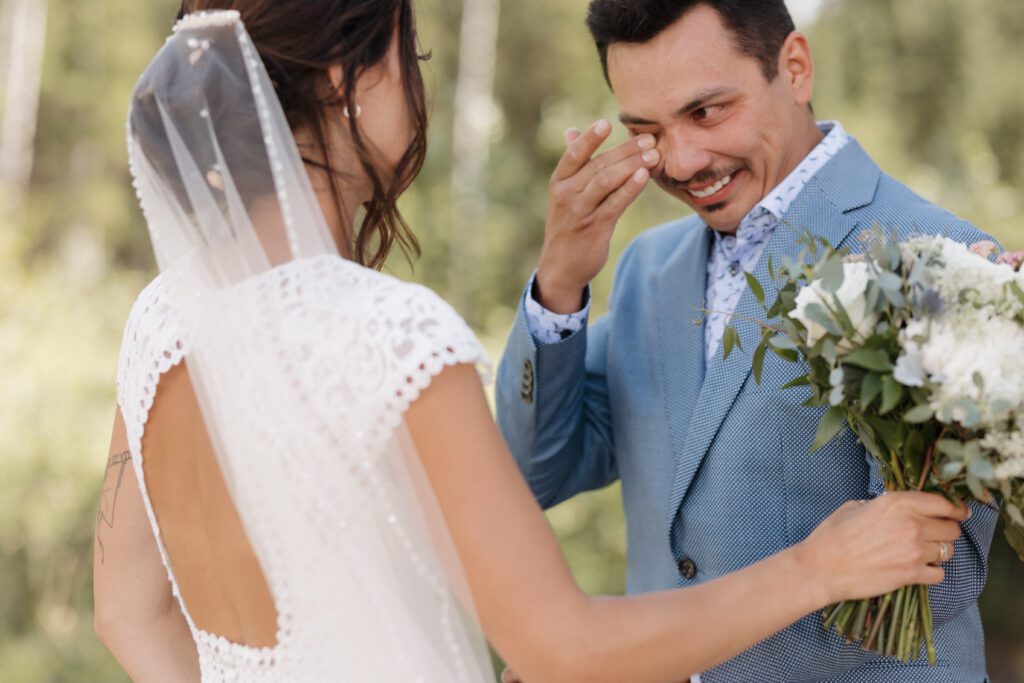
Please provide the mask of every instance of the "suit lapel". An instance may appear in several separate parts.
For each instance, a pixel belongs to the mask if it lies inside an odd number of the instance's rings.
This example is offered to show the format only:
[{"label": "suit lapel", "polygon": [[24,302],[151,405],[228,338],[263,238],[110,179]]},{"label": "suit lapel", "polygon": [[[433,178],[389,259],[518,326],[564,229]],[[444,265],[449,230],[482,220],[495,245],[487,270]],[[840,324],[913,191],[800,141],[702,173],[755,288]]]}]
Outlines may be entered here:
[{"label": "suit lapel", "polygon": [[[768,303],[774,300],[775,290],[768,266],[770,260],[776,268],[787,258],[796,258],[801,250],[798,240],[807,230],[838,247],[858,226],[857,220],[846,214],[871,202],[877,186],[881,171],[853,140],[811,180],[796,199],[768,242],[752,274],[763,285]],[[767,322],[764,310],[748,287],[740,299],[731,323],[739,334],[744,350],[735,349],[728,360],[723,360],[721,344],[707,370],[686,427],[686,439],[678,458],[670,505],[673,522],[698,470],[742,388],[752,373],[752,357],[762,330],[761,324]],[[701,328],[701,352],[703,356],[703,332]]]},{"label": "suit lapel", "polygon": [[708,258],[711,236],[706,226],[701,223],[687,232],[677,248],[654,279],[658,353],[661,372],[663,402],[674,454],[673,462],[677,462],[683,456],[690,421],[704,377],[704,329],[700,312],[704,302]]}]

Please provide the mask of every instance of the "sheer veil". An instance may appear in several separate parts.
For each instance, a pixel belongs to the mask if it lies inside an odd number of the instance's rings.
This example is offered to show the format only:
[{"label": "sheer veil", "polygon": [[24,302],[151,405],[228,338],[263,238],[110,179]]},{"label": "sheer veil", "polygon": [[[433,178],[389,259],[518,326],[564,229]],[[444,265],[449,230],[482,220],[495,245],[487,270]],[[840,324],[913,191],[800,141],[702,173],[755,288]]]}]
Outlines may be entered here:
[{"label": "sheer veil", "polygon": [[[355,312],[345,311],[346,299],[325,301],[322,284],[325,271],[359,282],[365,269],[340,258],[273,86],[237,12],[219,11],[185,16],[145,72],[134,93],[128,125],[129,158],[174,321],[186,348],[186,363],[223,476],[270,587],[278,613],[278,656],[313,658],[323,674],[336,680],[493,680],[491,666],[460,565],[411,442],[399,419],[382,420],[373,412],[393,399],[353,393],[345,372],[372,373],[375,337]],[[352,308],[366,311],[366,303],[353,298]]]}]

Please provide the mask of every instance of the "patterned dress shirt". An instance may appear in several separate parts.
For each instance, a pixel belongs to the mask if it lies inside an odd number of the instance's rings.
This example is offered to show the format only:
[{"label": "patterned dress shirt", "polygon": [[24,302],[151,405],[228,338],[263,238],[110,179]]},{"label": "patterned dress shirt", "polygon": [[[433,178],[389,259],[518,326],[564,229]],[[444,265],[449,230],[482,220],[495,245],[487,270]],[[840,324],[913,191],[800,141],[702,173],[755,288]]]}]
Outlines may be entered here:
[{"label": "patterned dress shirt", "polygon": [[[741,222],[735,234],[715,232],[711,256],[709,260],[705,306],[710,312],[704,322],[706,364],[710,364],[724,335],[725,328],[746,287],[745,273],[753,271],[773,232],[795,199],[814,175],[849,142],[850,138],[839,122],[825,121],[818,124],[825,137],[791,173],[788,177],[754,207]],[[525,301],[529,328],[536,341],[542,344],[558,343],[582,329],[587,321],[590,306],[588,293],[585,308],[573,314],[561,315],[545,310],[531,293]],[[531,279],[530,292],[534,291]]]}]

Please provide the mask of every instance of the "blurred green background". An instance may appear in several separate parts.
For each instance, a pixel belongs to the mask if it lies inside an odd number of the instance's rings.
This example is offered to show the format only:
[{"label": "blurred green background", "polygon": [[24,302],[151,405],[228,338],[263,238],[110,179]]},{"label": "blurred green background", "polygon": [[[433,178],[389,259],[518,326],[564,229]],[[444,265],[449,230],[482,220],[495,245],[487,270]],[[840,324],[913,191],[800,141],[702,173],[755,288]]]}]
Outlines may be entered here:
[{"label": "blurred green background", "polygon": [[[0,681],[118,681],[125,677],[91,632],[91,538],[114,408],[114,380],[120,336],[131,302],[154,272],[148,238],[133,196],[126,166],[123,122],[132,85],[169,30],[177,4],[174,0],[0,0],[0,460]],[[399,257],[393,271],[426,282],[454,301],[498,358],[518,295],[535,262],[542,239],[547,178],[561,153],[563,129],[616,113],[583,24],[586,0],[417,0],[422,41],[435,55],[427,70],[432,97],[431,153],[424,174],[403,202],[406,215],[422,241],[423,255],[412,272]],[[794,0],[790,5],[812,41],[818,68],[815,108],[820,118],[839,118],[884,168],[929,198],[996,235],[1009,248],[1024,246],[1024,4],[1000,0]],[[615,593],[623,589],[626,546],[618,490],[614,487],[564,504],[549,514],[578,578],[589,591]],[[983,607],[992,681],[1024,681],[1024,572],[997,535]],[[684,208],[652,188],[625,216],[613,242],[613,257],[645,227],[680,216]],[[608,296],[611,267],[594,284],[598,310]],[[460,52],[466,64],[495,64],[495,69],[459,70]],[[478,18],[460,41],[463,11]],[[488,17],[501,3],[495,33]]]}]

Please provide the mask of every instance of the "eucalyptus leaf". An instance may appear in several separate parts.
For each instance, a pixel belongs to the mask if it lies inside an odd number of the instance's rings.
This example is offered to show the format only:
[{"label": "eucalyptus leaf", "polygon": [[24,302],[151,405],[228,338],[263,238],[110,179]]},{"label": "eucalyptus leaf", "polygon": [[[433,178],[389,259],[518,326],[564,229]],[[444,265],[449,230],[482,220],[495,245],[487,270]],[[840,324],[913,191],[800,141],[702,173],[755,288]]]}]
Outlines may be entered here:
[{"label": "eucalyptus leaf", "polygon": [[756,385],[760,385],[762,380],[763,366],[768,344],[769,336],[765,336],[758,345],[753,355],[752,364],[752,369]]},{"label": "eucalyptus leaf", "polygon": [[866,311],[880,312],[878,306],[881,296],[881,288],[875,281],[871,281],[867,287],[866,296]]},{"label": "eucalyptus leaf", "polygon": [[811,384],[810,378],[806,375],[802,375],[797,377],[783,385],[780,389],[786,389],[807,386]]},{"label": "eucalyptus leaf", "polygon": [[814,452],[819,451],[833,439],[846,425],[846,420],[844,411],[838,407],[833,407],[826,411],[823,415],[819,423],[811,449]]},{"label": "eucalyptus leaf", "polygon": [[905,306],[906,300],[902,292],[895,290],[887,290],[883,289],[883,295],[894,307],[901,308]]},{"label": "eucalyptus leaf", "polygon": [[884,375],[882,378],[882,403],[879,411],[881,415],[885,415],[895,408],[903,397],[904,389],[891,375]]},{"label": "eucalyptus leaf", "polygon": [[845,276],[844,260],[839,255],[833,255],[820,264],[819,270],[822,288],[827,292],[831,294],[835,294],[843,284]]},{"label": "eucalyptus leaf", "polygon": [[910,275],[908,278],[908,284],[915,285],[919,283],[927,272],[927,261],[923,259],[918,259],[914,266]]},{"label": "eucalyptus leaf", "polygon": [[1010,285],[1010,289],[1021,302],[1024,303],[1024,290],[1016,281],[1011,281]]},{"label": "eucalyptus leaf", "polygon": [[963,417],[958,420],[963,426],[969,429],[978,425],[982,420],[982,415],[979,407],[974,401],[968,398],[962,398],[954,404],[954,410],[958,408],[963,412]]},{"label": "eucalyptus leaf", "polygon": [[965,469],[965,465],[962,461],[956,460],[946,460],[939,468],[940,477],[945,480],[950,480],[961,475]]},{"label": "eucalyptus leaf", "polygon": [[1024,559],[1024,526],[1007,524],[1005,528],[1005,536],[1009,544],[1015,550],[1022,562]]},{"label": "eucalyptus leaf", "polygon": [[963,444],[957,440],[949,439],[942,439],[937,444],[938,452],[957,458],[963,458],[965,454],[965,450]]},{"label": "eucalyptus leaf", "polygon": [[968,473],[966,480],[967,485],[972,495],[980,502],[986,503],[991,500],[991,495],[982,483],[978,478]]},{"label": "eucalyptus leaf", "polygon": [[1013,504],[1006,504],[1005,509],[1008,516],[1013,523],[1023,528],[1024,528],[1024,514],[1019,507]]},{"label": "eucalyptus leaf", "polygon": [[985,483],[990,484],[994,483],[996,478],[996,473],[992,464],[986,458],[978,458],[970,462],[968,466],[968,473]]},{"label": "eucalyptus leaf", "polygon": [[903,282],[901,278],[894,273],[887,271],[881,271],[876,279],[879,285],[885,293],[894,292],[902,292],[903,286]]},{"label": "eucalyptus leaf", "polygon": [[884,351],[875,349],[862,348],[843,357],[840,361],[845,365],[851,365],[872,371],[881,372],[891,372],[894,368],[888,354]]},{"label": "eucalyptus leaf", "polygon": [[765,295],[763,287],[758,280],[753,274],[746,272],[745,275],[746,281],[748,286],[761,306],[765,306]]},{"label": "eucalyptus leaf", "polygon": [[804,311],[805,316],[811,321],[820,325],[825,328],[828,333],[837,336],[842,336],[843,332],[833,319],[828,311],[822,304],[812,303],[807,305]]},{"label": "eucalyptus leaf", "polygon": [[737,334],[734,328],[728,326],[724,329],[723,340],[723,360],[727,360],[731,354],[736,344],[737,338]]},{"label": "eucalyptus leaf", "polygon": [[797,344],[787,336],[773,336],[769,342],[769,344],[773,349],[782,350],[791,350],[796,351],[798,348]]},{"label": "eucalyptus leaf", "polygon": [[882,384],[881,375],[874,373],[870,373],[865,376],[861,386],[861,393],[860,398],[862,410],[866,410],[881,393],[882,389]]},{"label": "eucalyptus leaf", "polygon": [[913,424],[918,424],[926,422],[934,418],[934,410],[926,404],[916,406],[905,413],[903,419],[907,422]]}]

